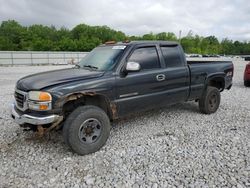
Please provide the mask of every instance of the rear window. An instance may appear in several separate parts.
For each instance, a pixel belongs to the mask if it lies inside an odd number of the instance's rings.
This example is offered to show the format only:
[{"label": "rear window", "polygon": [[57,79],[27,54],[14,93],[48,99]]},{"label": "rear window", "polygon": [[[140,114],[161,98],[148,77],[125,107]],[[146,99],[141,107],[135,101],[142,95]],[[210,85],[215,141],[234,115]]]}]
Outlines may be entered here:
[{"label": "rear window", "polygon": [[182,63],[182,62],[179,51],[178,46],[162,46],[161,48],[163,55],[165,61],[166,67],[178,67],[183,66]]}]

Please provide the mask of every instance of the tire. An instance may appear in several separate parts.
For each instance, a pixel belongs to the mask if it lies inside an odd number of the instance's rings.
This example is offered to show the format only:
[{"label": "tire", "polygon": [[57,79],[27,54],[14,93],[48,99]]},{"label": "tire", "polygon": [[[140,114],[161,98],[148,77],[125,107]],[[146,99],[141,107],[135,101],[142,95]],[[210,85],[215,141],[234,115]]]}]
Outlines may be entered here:
[{"label": "tire", "polygon": [[244,86],[246,87],[250,87],[250,81],[244,81]]},{"label": "tire", "polygon": [[203,94],[201,98],[199,100],[199,108],[202,113],[206,114],[210,114],[216,112],[219,107],[220,103],[221,96],[220,95],[220,91],[215,87],[208,86],[206,90]]},{"label": "tire", "polygon": [[66,144],[70,147],[72,151],[80,155],[84,155],[92,153],[98,151],[106,142],[109,136],[110,132],[110,121],[107,115],[101,108],[95,106],[88,105],[79,107],[72,112],[68,117],[65,122],[63,129],[63,137]]}]

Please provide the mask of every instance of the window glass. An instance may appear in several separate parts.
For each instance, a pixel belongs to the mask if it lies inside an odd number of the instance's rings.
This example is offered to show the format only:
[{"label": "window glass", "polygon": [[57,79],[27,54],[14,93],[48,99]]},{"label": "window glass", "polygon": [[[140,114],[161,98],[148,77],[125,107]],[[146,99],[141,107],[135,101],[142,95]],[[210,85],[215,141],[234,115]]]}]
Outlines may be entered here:
[{"label": "window glass", "polygon": [[155,47],[145,47],[143,48],[139,48],[134,51],[128,60],[130,62],[138,62],[140,65],[142,70],[153,69],[160,68],[160,64],[157,52]]},{"label": "window glass", "polygon": [[83,68],[91,67],[95,67],[95,70],[100,70],[102,71],[111,70],[115,64],[116,61],[120,56],[123,52],[125,48],[125,46],[106,46],[104,47],[98,47],[94,49],[83,58],[79,63],[79,65]]},{"label": "window glass", "polygon": [[161,47],[161,48],[163,55],[165,61],[166,67],[178,67],[182,66],[182,63],[179,51],[178,46],[163,46],[165,47]]}]

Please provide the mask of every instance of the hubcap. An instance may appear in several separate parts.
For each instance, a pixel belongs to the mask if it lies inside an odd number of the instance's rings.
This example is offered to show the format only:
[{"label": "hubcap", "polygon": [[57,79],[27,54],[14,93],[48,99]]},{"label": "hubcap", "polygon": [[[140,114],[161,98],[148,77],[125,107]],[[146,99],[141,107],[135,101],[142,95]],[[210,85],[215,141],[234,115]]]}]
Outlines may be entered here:
[{"label": "hubcap", "polygon": [[79,131],[78,136],[81,142],[89,144],[94,143],[100,137],[102,128],[101,124],[97,119],[93,118],[88,118],[90,119],[85,120],[81,125],[79,129]]}]

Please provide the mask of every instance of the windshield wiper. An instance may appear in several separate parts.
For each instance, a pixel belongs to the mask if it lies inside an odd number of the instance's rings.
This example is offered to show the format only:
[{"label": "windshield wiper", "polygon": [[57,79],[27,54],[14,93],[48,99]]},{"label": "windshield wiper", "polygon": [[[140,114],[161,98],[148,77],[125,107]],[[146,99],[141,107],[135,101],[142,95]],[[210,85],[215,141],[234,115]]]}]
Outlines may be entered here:
[{"label": "windshield wiper", "polygon": [[91,68],[92,69],[97,70],[98,68],[98,67],[90,65],[84,65],[83,67]]}]

